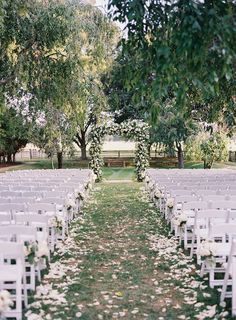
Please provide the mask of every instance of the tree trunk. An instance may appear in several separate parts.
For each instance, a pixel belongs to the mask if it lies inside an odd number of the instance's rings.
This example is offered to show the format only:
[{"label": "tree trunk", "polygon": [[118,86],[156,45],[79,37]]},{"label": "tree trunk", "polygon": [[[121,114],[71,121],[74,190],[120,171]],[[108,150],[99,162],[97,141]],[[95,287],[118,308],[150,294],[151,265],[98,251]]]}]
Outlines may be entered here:
[{"label": "tree trunk", "polygon": [[204,169],[211,169],[211,168],[213,164],[214,163],[207,162],[205,159],[204,161]]},{"label": "tree trunk", "polygon": [[58,169],[62,169],[63,165],[63,153],[61,152],[57,152],[58,167]]},{"label": "tree trunk", "polygon": [[87,160],[87,155],[86,144],[86,140],[85,131],[82,131],[81,129],[81,159],[83,160]]},{"label": "tree trunk", "polygon": [[150,158],[151,156],[151,151],[152,143],[149,143],[148,146],[148,154]]},{"label": "tree trunk", "polygon": [[16,154],[14,152],[13,157],[13,163],[17,162],[16,161]]},{"label": "tree trunk", "polygon": [[180,144],[177,149],[178,157],[178,168],[180,169],[184,168],[184,159],[182,147]]},{"label": "tree trunk", "polygon": [[11,163],[12,159],[12,155],[11,154],[7,154],[7,163]]}]

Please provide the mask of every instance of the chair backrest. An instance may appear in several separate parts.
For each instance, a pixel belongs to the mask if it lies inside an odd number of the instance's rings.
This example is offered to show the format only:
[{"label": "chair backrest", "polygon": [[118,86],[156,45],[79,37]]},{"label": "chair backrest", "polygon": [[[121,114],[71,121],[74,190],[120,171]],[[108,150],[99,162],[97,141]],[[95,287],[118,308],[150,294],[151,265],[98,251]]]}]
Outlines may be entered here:
[{"label": "chair backrest", "polygon": [[67,196],[67,192],[66,191],[62,191],[58,190],[59,191],[48,191],[46,194],[47,197],[50,198],[63,198],[63,199]]},{"label": "chair backrest", "polygon": [[205,201],[193,201],[185,203],[183,205],[183,210],[195,210],[195,211],[197,210],[208,209],[208,203]]},{"label": "chair backrest", "polygon": [[18,197],[16,198],[11,198],[10,201],[11,203],[20,204],[34,203],[36,200],[35,198],[27,197]]},{"label": "chair backrest", "polygon": [[195,216],[194,227],[197,228],[199,227],[204,228],[209,227],[210,223],[220,223],[227,222],[228,220],[228,218],[229,210],[224,210],[226,209],[220,210],[211,209],[207,209],[205,210],[200,210],[196,211]]},{"label": "chair backrest", "polygon": [[52,204],[57,205],[64,205],[65,201],[63,198],[58,198],[54,197],[56,198],[44,198],[38,201],[38,203]]},{"label": "chair backrest", "polygon": [[43,224],[47,225],[48,223],[49,217],[45,215],[41,214],[25,213],[17,213],[13,215],[13,219],[14,219],[16,224],[32,225],[39,224],[39,225]]},{"label": "chair backrest", "polygon": [[0,225],[11,224],[12,216],[10,212],[6,213],[0,213]]},{"label": "chair backrest", "polygon": [[0,200],[0,204],[10,203],[11,199],[10,201],[10,198],[5,198],[1,197]]},{"label": "chair backrest", "polygon": [[3,225],[5,226],[0,226],[0,239],[4,239],[6,241],[24,242],[27,241],[36,241],[37,237],[36,228],[31,226],[19,225]]},{"label": "chair backrest", "polygon": [[39,192],[43,192],[47,194],[49,193],[47,192],[53,192],[51,191],[55,188],[51,186],[34,186],[33,188],[32,186],[32,191]]},{"label": "chair backrest", "polygon": [[48,227],[49,221],[48,221],[50,217],[42,214],[23,214],[19,213],[14,215],[14,219],[16,224],[18,224],[35,227],[37,232],[37,239],[40,240],[47,240],[49,235],[49,225]]},{"label": "chair backrest", "polygon": [[226,240],[227,239],[231,240],[233,236],[236,236],[236,223],[222,223],[218,224],[210,223],[209,233],[209,237],[212,238],[222,238],[225,242]]},{"label": "chair backrest", "polygon": [[40,198],[42,197],[44,193],[43,192],[33,191],[25,191],[23,192],[22,193],[22,197],[31,197]]},{"label": "chair backrest", "polygon": [[181,195],[183,196],[179,196],[175,197],[175,203],[186,203],[196,201],[196,196],[192,195]]},{"label": "chair backrest", "polygon": [[[14,242],[2,241],[4,242],[0,242],[0,265],[3,264],[11,264],[11,260],[15,260],[17,264],[20,263],[24,264],[25,259],[24,254],[24,247],[22,243],[18,243]],[[1,266],[0,268],[1,270]]]},{"label": "chair backrest", "polygon": [[33,213],[47,214],[51,214],[51,215],[56,213],[56,208],[55,204],[47,203],[46,203],[36,202],[38,203],[28,204],[27,207],[28,212]]},{"label": "chair backrest", "polygon": [[225,201],[209,201],[209,207],[213,209],[227,209],[236,210],[236,201],[227,201],[223,200]]},{"label": "chair backrest", "polygon": [[18,197],[22,196],[22,192],[16,191],[3,191],[1,192],[0,193],[0,197],[10,198],[14,197]]},{"label": "chair backrest", "polygon": [[227,200],[230,200],[230,196],[226,195],[212,195],[204,194],[206,195],[201,195],[200,198],[202,201],[207,201],[216,202],[221,201],[219,202],[223,201],[223,202]]},{"label": "chair backrest", "polygon": [[27,209],[26,208],[24,204],[14,203],[10,203],[6,204],[0,204],[0,212],[23,212]]},{"label": "chair backrest", "polygon": [[18,186],[14,185],[10,187],[11,191],[18,191],[20,192],[25,191],[23,192],[27,191],[31,191],[31,186],[27,186],[19,185]]},{"label": "chair backrest", "polygon": [[191,190],[175,190],[170,192],[171,197],[176,197],[185,196],[189,196],[193,195],[193,191]]}]

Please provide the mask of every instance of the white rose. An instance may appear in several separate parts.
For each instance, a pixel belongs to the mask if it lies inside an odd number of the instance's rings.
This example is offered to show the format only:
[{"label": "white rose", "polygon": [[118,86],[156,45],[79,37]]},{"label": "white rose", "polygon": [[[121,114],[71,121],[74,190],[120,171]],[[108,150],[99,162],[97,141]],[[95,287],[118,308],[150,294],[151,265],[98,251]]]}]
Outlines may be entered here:
[{"label": "white rose", "polygon": [[168,198],[167,201],[166,205],[167,203],[167,207],[172,208],[173,208],[174,204],[174,198]]},{"label": "white rose", "polygon": [[46,241],[42,241],[38,243],[38,248],[36,252],[36,257],[40,258],[44,256],[49,256],[49,249]]},{"label": "white rose", "polygon": [[161,192],[159,189],[156,189],[154,194],[155,198],[159,198],[158,199],[162,197],[162,193]]}]

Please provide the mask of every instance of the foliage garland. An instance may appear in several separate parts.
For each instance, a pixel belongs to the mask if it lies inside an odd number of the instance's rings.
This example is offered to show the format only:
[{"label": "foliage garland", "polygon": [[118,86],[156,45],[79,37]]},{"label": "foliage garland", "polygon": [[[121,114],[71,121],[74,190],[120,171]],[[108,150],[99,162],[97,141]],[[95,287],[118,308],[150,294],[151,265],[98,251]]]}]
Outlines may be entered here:
[{"label": "foliage garland", "polygon": [[134,120],[132,121],[127,121],[119,124],[114,123],[106,125],[98,126],[91,131],[91,143],[89,151],[91,159],[90,162],[90,166],[94,173],[97,177],[97,181],[101,181],[102,177],[102,168],[104,164],[103,159],[101,155],[102,151],[102,146],[104,139],[106,135],[118,135],[126,137],[126,138],[135,140],[137,143],[135,154],[136,175],[138,181],[143,181],[145,176],[145,170],[149,165],[149,154],[148,150],[149,136],[149,132],[150,128],[147,124],[141,121]]}]

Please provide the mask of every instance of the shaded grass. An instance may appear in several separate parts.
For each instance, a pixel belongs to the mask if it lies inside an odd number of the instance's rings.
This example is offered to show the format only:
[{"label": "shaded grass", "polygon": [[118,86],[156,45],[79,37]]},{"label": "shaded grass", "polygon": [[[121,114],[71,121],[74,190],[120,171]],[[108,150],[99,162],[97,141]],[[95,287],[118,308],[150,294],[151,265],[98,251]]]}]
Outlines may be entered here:
[{"label": "shaded grass", "polygon": [[112,168],[104,167],[103,170],[103,178],[106,180],[133,180],[135,177],[135,170],[133,167],[119,168]]}]

